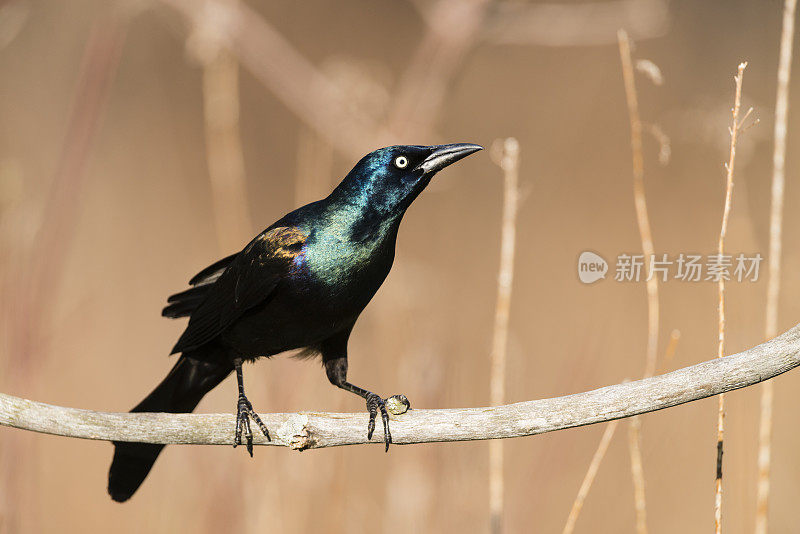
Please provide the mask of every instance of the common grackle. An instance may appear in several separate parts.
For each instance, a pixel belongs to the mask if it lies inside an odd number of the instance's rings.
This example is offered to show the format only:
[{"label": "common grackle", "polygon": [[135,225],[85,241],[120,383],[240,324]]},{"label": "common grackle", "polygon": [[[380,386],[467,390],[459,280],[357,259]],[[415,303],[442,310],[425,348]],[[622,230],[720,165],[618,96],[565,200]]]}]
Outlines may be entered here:
[{"label": "common grackle", "polygon": [[[407,208],[428,184],[437,171],[483,148],[473,144],[451,144],[434,146],[396,146],[379,149],[362,158],[327,198],[308,204],[284,216],[253,239],[242,251],[217,261],[190,279],[191,288],[171,296],[161,315],[172,318],[189,316],[188,325],[171,352],[182,354],[165,379],[131,412],[192,412],[203,396],[235,370],[239,393],[233,447],[241,444],[244,431],[248,453],[252,456],[251,417],[268,439],[270,434],[245,395],[241,363],[295,349],[303,349],[303,355],[320,355],[331,384],[365,398],[369,414],[368,439],[372,438],[377,412],[381,413],[386,451],[392,441],[385,399],[347,381],[347,342],[354,324],[392,268],[399,224]],[[115,501],[124,502],[134,494],[152,467],[164,445],[117,442],[109,474],[108,492]],[[397,397],[409,407],[404,395]]]}]

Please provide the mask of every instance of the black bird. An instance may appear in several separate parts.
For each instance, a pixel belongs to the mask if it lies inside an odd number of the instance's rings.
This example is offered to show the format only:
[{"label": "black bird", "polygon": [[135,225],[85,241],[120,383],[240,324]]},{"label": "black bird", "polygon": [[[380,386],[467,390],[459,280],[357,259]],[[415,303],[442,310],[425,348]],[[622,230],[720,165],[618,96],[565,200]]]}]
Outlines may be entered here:
[{"label": "black bird", "polygon": [[[483,148],[473,144],[452,144],[434,146],[395,146],[379,149],[362,158],[327,198],[307,205],[284,216],[252,240],[242,251],[217,261],[190,279],[191,288],[170,297],[161,315],[172,318],[190,316],[188,326],[171,352],[182,354],[167,376],[132,412],[191,412],[205,395],[235,370],[239,388],[234,446],[241,444],[244,430],[247,449],[252,457],[251,417],[268,439],[270,434],[245,395],[241,363],[295,349],[302,349],[305,355],[320,354],[330,383],[364,398],[369,415],[368,440],[372,438],[377,412],[381,412],[386,450],[392,441],[384,398],[347,381],[347,341],[356,320],[389,273],[394,259],[397,233],[403,215],[437,171]],[[113,500],[123,502],[130,498],[142,483],[164,445],[117,442],[109,474],[108,491]],[[409,407],[404,396],[397,397]]]}]

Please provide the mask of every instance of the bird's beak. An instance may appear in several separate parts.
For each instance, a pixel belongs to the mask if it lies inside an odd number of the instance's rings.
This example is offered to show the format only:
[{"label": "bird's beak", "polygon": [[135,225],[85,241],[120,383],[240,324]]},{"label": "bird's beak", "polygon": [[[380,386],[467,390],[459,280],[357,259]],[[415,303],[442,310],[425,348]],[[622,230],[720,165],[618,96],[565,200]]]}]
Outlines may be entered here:
[{"label": "bird's beak", "polygon": [[459,143],[455,144],[439,145],[430,147],[432,152],[418,167],[423,170],[424,174],[432,174],[469,155],[483,149],[480,145],[465,143]]}]

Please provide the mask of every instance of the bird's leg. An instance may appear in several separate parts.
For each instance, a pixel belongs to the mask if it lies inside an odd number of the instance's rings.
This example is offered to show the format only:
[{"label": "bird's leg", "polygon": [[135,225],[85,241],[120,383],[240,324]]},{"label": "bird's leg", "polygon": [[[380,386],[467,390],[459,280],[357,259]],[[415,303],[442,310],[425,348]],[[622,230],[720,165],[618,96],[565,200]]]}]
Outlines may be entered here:
[{"label": "bird's leg", "polygon": [[252,418],[269,441],[270,439],[269,433],[267,428],[253,408],[244,391],[242,364],[241,358],[235,358],[234,363],[236,373],[239,393],[237,405],[237,412],[235,432],[233,447],[235,448],[242,443],[242,431],[244,430],[247,451],[252,458],[253,455],[253,437],[250,425],[250,418]]},{"label": "bird's leg", "polygon": [[398,413],[403,413],[410,408],[410,403],[404,395],[398,395],[385,399],[374,393],[346,381],[347,369],[347,360],[345,356],[333,359],[326,359],[324,362],[328,378],[333,385],[360,396],[366,400],[366,406],[369,413],[368,434],[368,440],[372,439],[378,411],[380,411],[384,429],[385,450],[388,451],[389,445],[393,442],[389,426],[389,417],[386,404],[390,400],[397,400],[404,408]]}]

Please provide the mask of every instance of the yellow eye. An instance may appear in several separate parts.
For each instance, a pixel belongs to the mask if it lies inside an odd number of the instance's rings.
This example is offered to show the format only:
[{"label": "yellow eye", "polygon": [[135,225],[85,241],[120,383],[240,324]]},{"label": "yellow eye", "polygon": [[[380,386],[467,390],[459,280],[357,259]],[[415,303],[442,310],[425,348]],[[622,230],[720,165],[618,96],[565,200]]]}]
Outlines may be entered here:
[{"label": "yellow eye", "polygon": [[394,164],[397,168],[402,169],[406,168],[408,164],[408,159],[404,156],[401,155],[396,158],[395,157]]}]

